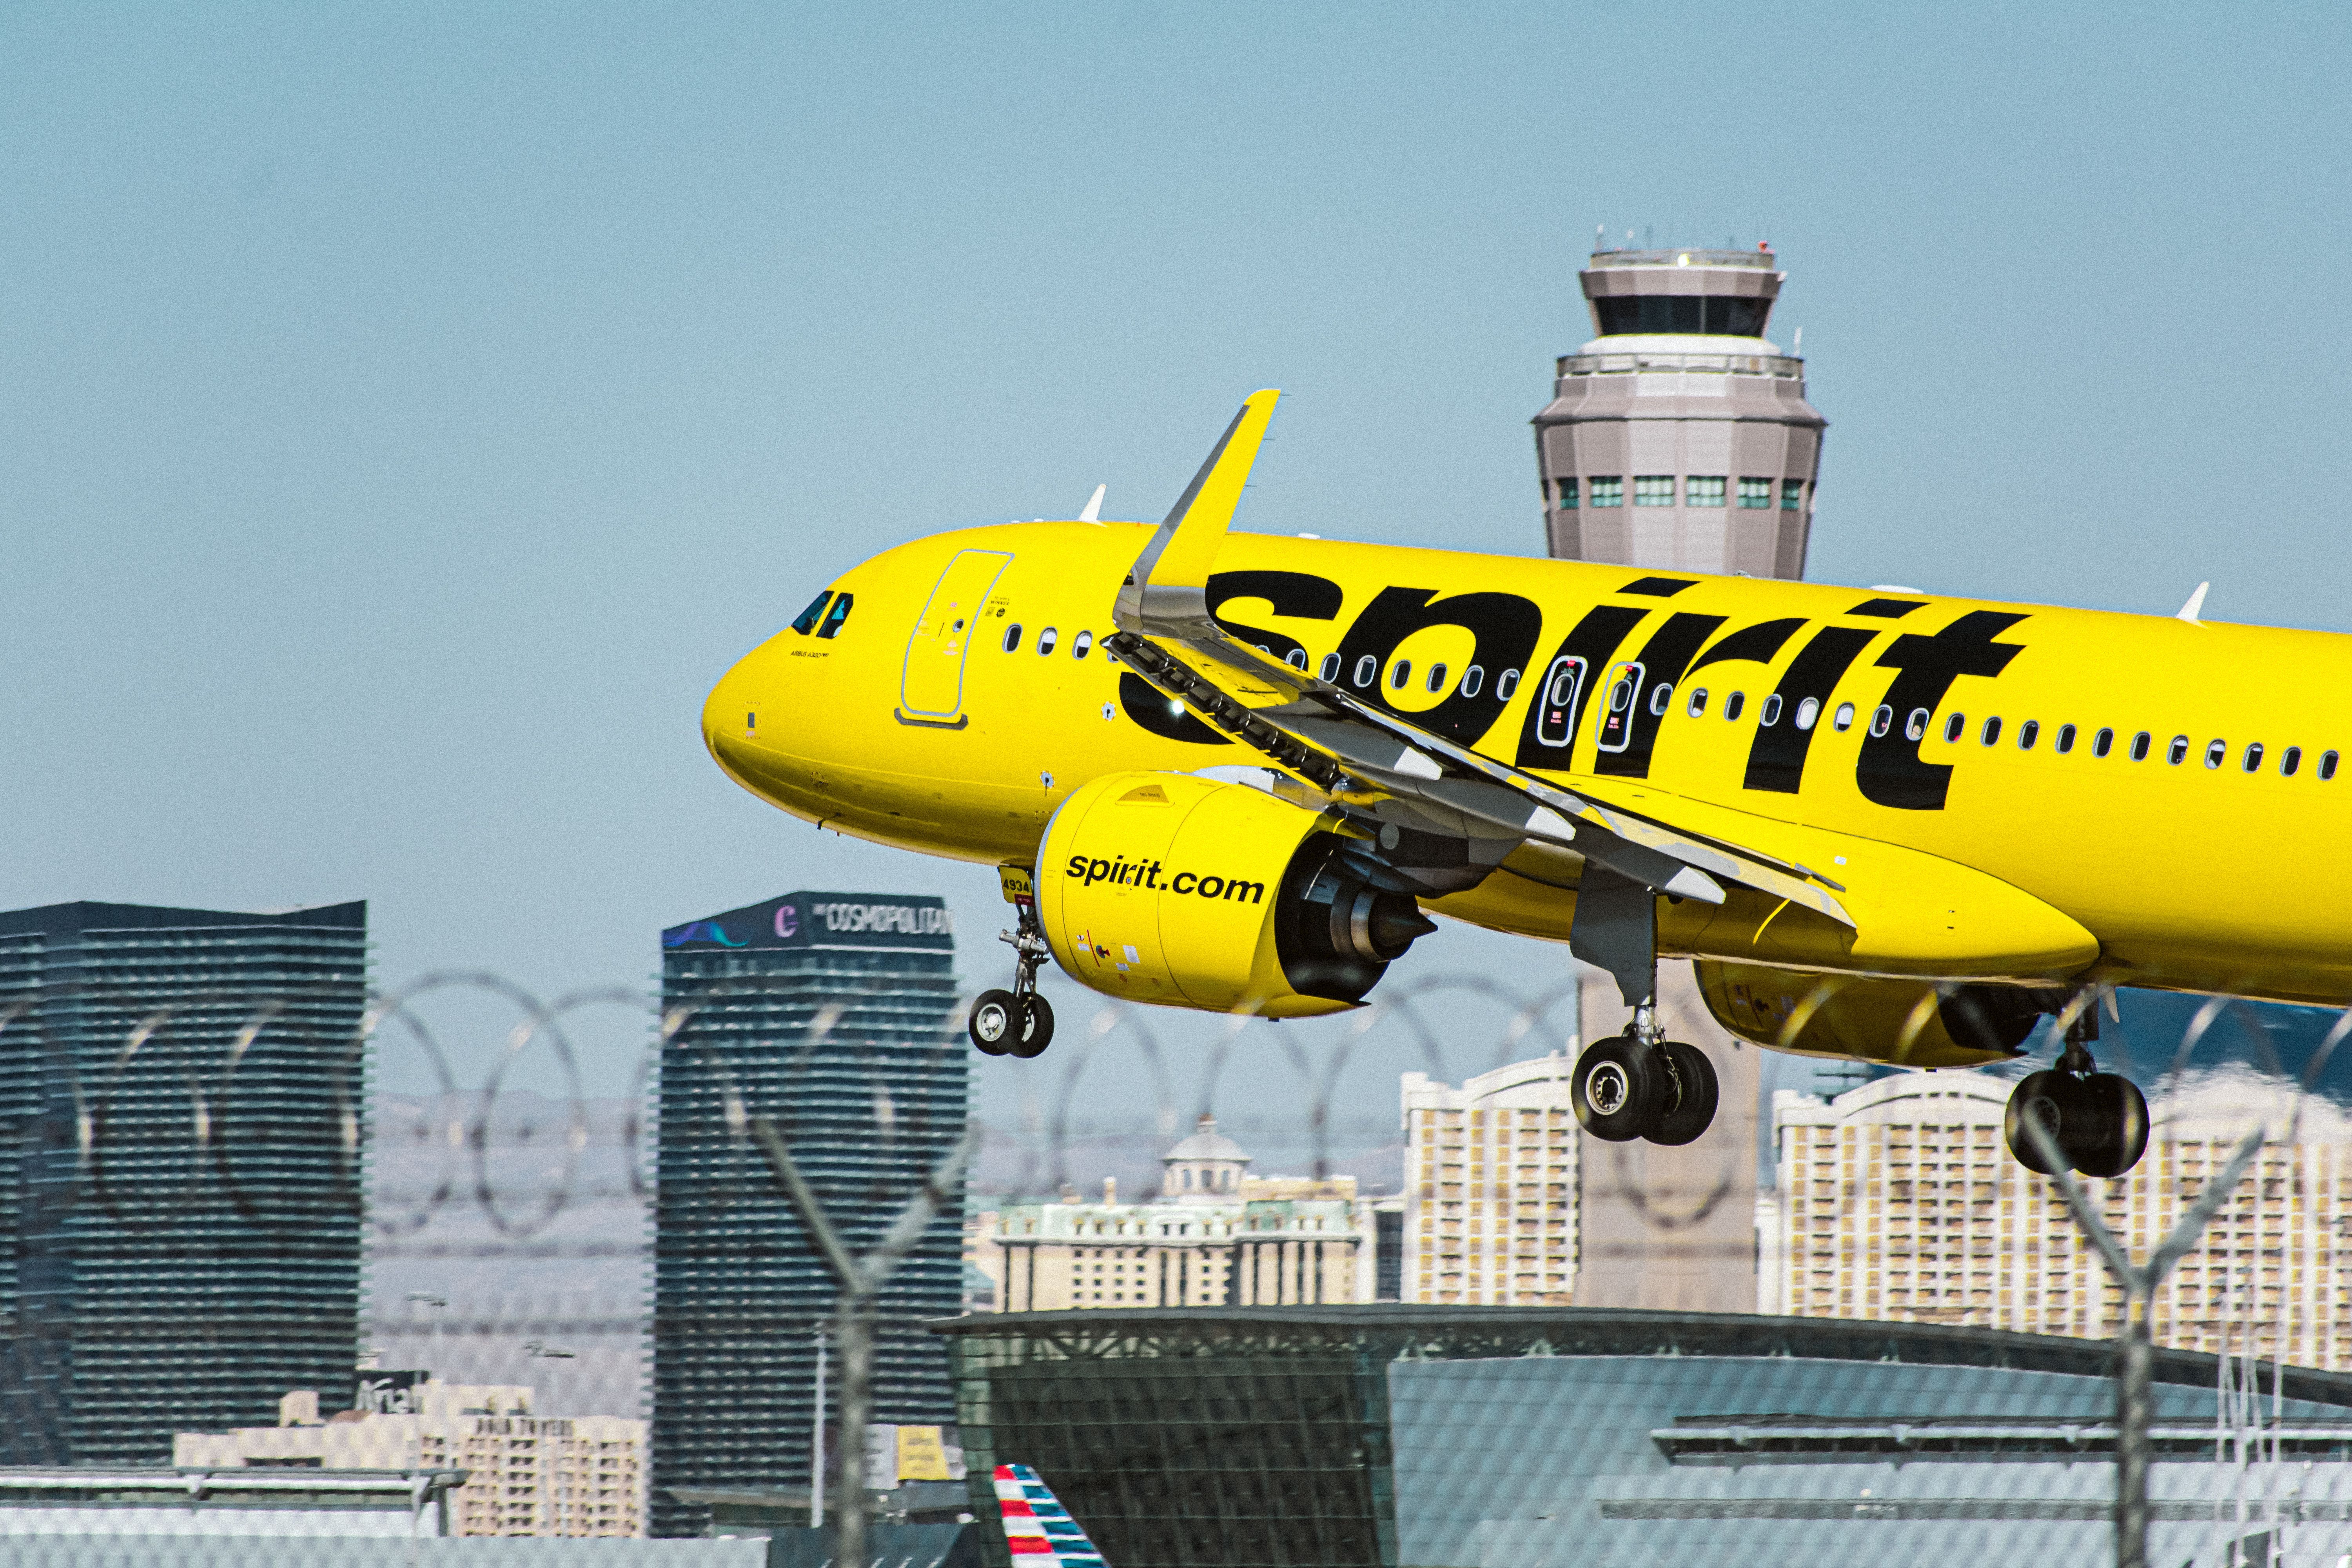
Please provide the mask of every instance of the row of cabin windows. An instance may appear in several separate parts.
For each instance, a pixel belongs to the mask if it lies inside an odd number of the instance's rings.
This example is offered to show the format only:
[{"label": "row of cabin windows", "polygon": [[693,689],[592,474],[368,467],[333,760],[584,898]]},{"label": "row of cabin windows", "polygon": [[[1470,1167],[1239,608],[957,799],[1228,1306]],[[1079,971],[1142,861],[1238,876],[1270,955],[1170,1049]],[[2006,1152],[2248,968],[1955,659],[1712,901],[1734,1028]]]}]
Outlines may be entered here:
[{"label": "row of cabin windows", "polygon": [[[1071,638],[1070,652],[1074,658],[1082,660],[1087,658],[1094,646],[1094,634],[1089,630],[1081,630]],[[1050,656],[1055,652],[1058,638],[1056,627],[1042,628],[1037,637],[1034,651],[1041,656]],[[1013,623],[1006,626],[1002,644],[1005,653],[1018,652],[1023,642],[1024,629],[1021,624]],[[1117,660],[1106,649],[1106,657]]]},{"label": "row of cabin windows", "polygon": [[[1741,477],[1734,493],[1727,476],[1693,476],[1680,479],[1682,505],[1696,508],[1723,508],[1735,503],[1740,510],[1770,510],[1776,480],[1769,477]],[[1554,498],[1559,510],[1574,510],[1581,504],[1594,508],[1618,508],[1626,504],[1623,476],[1593,476],[1581,481],[1574,476],[1554,479]],[[1637,507],[1669,507],[1676,504],[1677,479],[1672,475],[1634,476],[1632,504]],[[1780,510],[1801,510],[1805,484],[1801,479],[1778,480]]]},{"label": "row of cabin windows", "polygon": [[[2267,750],[2263,742],[2247,742],[2237,755],[2240,771],[2253,774],[2263,768]],[[2232,747],[2226,739],[2213,738],[2202,749],[2204,766],[2218,771],[2231,760]],[[2278,752],[2275,766],[2281,776],[2294,776],[2300,769],[2305,752],[2301,746],[2287,746]],[[2176,766],[2185,762],[2194,748],[2189,736],[2177,733],[2166,747],[2166,762]],[[2014,741],[2021,750],[2033,750],[2040,739],[2040,721],[2029,720],[2018,725]],[[2053,736],[2053,750],[2063,754],[2072,752],[2077,741],[2077,726],[2068,722],[2060,726]],[[2147,761],[2154,747],[2151,732],[2138,731],[2131,739],[2127,753],[2132,761]],[[1996,715],[1983,720],[1979,733],[1979,743],[1989,747],[2000,743],[2004,721]],[[2103,727],[2095,733],[2090,746],[2094,756],[2109,756],[2118,738],[2116,731]],[[2320,780],[2333,780],[2339,764],[2339,752],[2331,749],[2321,753],[2315,768]],[[1958,741],[1967,729],[1966,714],[1955,712],[1946,720],[1944,738],[1948,742]],[[1925,729],[1925,709],[1913,713],[1914,734]],[[1873,733],[1884,733],[1884,721],[1874,719]],[[1892,711],[1882,706],[1878,713],[1885,717]]]},{"label": "row of cabin windows", "polygon": [[[1380,660],[1370,655],[1360,657],[1349,675],[1358,689],[1371,688],[1381,677]],[[1792,717],[1796,729],[1809,731],[1818,722],[1822,703],[1808,696],[1798,702]],[[1925,739],[1931,716],[1927,708],[1916,708],[1905,718],[1905,738],[1914,742]],[[1457,696],[1472,699],[1484,689],[1486,671],[1475,663],[1464,669]],[[1783,715],[1783,698],[1776,692],[1766,697],[1759,712],[1759,727],[1773,728]],[[1398,660],[1388,668],[1387,685],[1401,692],[1412,682],[1413,662]],[[2240,756],[2241,770],[2250,773],[2261,771],[2266,752],[2263,742],[2248,742]],[[2208,769],[2220,769],[2229,758],[2230,743],[2217,737],[2205,744],[2204,762]],[[2302,764],[2303,748],[2292,745],[2279,752],[2276,766],[2282,776],[2294,776]],[[1648,705],[1653,717],[1665,715],[1675,688],[1662,681],[1654,688]],[[1868,734],[1880,738],[1891,730],[1895,713],[1890,705],[1880,705],[1872,715]],[[1510,668],[1495,681],[1494,700],[1507,702],[1515,692],[1522,672]],[[1451,670],[1440,661],[1429,666],[1423,683],[1431,695],[1444,691]],[[2015,742],[2021,750],[2034,749],[2042,726],[2031,719],[2019,725]],[[2052,748],[2062,755],[2076,746],[2077,726],[2070,722],[2058,727]],[[1855,704],[1845,701],[1833,711],[1832,728],[1841,733],[1852,728],[1858,715]],[[1695,688],[1686,698],[1686,714],[1703,717],[1711,700],[1707,688]],[[2167,748],[2168,763],[2180,765],[2192,747],[2188,735],[2175,735]],[[2004,721],[1996,715],[1983,721],[1979,739],[1986,747],[1999,743]],[[1746,693],[1734,690],[1724,699],[1722,717],[1735,722],[1744,712]],[[1341,676],[1341,655],[1326,654],[1317,673],[1324,681],[1336,683]],[[2104,759],[2112,751],[2117,732],[2103,727],[2093,738],[2092,753]],[[2320,756],[2315,770],[2320,780],[2333,780],[2339,763],[2339,753],[2330,749]],[[2133,761],[2145,761],[2153,747],[2150,731],[2136,733],[2128,752]],[[1071,639],[1072,657],[1086,659],[1093,647],[1093,632],[1082,629]],[[1947,717],[1944,740],[1957,742],[1966,729],[1966,715],[1957,711]],[[1035,652],[1049,657],[1056,647],[1057,630],[1050,626],[1038,633]],[[1020,648],[1024,628],[1017,623],[1007,626],[1002,646],[1008,654]],[[1309,658],[1303,649],[1293,649],[1286,661],[1304,670]],[[1612,710],[1622,710],[1627,691],[1612,691]]]}]

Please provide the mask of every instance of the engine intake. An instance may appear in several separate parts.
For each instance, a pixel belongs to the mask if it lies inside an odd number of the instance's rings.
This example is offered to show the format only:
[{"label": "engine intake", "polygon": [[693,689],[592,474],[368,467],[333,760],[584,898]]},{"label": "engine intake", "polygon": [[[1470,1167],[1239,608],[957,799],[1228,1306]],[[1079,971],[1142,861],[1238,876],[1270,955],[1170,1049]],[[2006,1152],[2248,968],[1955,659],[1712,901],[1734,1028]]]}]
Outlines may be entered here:
[{"label": "engine intake", "polygon": [[1074,979],[1107,994],[1139,1001],[1276,1017],[1309,1016],[1355,1006],[1415,939],[1435,929],[1399,875],[1328,812],[1242,784],[1164,773],[1125,773],[1096,779],[1073,794],[1056,812],[1041,847],[1037,891],[1039,915],[1056,960]]}]

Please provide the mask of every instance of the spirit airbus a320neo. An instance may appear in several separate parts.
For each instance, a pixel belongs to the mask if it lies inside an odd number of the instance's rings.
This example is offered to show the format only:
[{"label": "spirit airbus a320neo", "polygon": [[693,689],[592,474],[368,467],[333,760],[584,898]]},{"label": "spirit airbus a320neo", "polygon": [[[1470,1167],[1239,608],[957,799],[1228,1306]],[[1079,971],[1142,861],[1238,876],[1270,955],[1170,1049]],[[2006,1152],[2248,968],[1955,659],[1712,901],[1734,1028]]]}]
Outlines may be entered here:
[{"label": "spirit airbus a320neo", "polygon": [[922,852],[999,865],[1019,917],[1013,988],[982,995],[969,1026],[981,1050],[1034,1056],[1053,1031],[1034,975],[1048,955],[1081,984],[1128,1000],[1285,1018],[1357,1006],[1437,914],[1555,941],[1614,976],[1634,1021],[1582,1051],[1571,1081],[1578,1117],[1599,1138],[1688,1142],[1712,1117],[1716,1079],[1703,1052],[1664,1037],[1654,999],[1659,957],[1693,959],[1706,1004],[1727,1029],[1765,1047],[1936,1068],[2011,1058],[2043,1014],[2057,1015],[2066,1051],[2011,1099],[2011,1147],[2042,1170],[2021,1119],[2036,1114],[2074,1169],[2105,1176],[2131,1168],[2147,1138],[2146,1103],[2124,1077],[2093,1069],[2100,994],[2124,984],[2307,1003],[2352,1002],[2352,930],[2337,895],[2352,879],[2352,780],[2338,781],[2339,748],[2352,744],[2352,637],[2307,632],[1448,552],[1227,533],[1277,394],[1254,394],[1163,523],[1055,521],[972,529],[917,540],[853,569],[719,682],[702,716],[709,750],[745,789],[823,826]]}]

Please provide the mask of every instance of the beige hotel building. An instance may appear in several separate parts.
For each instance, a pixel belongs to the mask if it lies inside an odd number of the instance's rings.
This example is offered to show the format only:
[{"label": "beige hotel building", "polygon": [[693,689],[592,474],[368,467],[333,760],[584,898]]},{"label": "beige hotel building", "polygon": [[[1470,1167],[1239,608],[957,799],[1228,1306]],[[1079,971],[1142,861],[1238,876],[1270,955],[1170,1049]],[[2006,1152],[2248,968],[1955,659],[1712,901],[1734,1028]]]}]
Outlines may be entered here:
[{"label": "beige hotel building", "polygon": [[[1759,1311],[1797,1315],[1952,1323],[2087,1337],[2111,1336],[2120,1298],[2052,1181],[2023,1170],[2006,1151],[2001,1126],[2011,1083],[1975,1071],[1885,1077],[1827,1101],[1782,1090],[1773,1097],[1778,1181],[1759,1199]],[[2307,1103],[2293,1143],[2284,1142],[2294,1111],[2289,1096],[2245,1073],[2222,1073],[2154,1106],[2148,1152],[2127,1176],[2084,1184],[2136,1258],[2147,1257],[2259,1120],[2272,1133],[2250,1176],[2158,1291],[2150,1328],[2158,1345],[2212,1352],[2247,1348],[2315,1368],[2352,1368],[2352,1127],[2329,1106]]]}]

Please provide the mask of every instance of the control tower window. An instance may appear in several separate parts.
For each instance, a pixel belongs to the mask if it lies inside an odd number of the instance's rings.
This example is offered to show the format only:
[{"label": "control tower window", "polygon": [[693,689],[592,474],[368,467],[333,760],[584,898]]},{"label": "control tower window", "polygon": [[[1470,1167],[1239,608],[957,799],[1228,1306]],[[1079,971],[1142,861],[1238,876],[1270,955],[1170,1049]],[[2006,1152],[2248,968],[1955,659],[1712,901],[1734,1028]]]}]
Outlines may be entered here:
[{"label": "control tower window", "polygon": [[1595,476],[1589,480],[1589,505],[1593,508],[1615,508],[1623,505],[1623,481],[1622,476]]},{"label": "control tower window", "polygon": [[1635,477],[1633,504],[1637,507],[1671,507],[1675,502],[1675,477],[1670,475],[1649,475]]},{"label": "control tower window", "polygon": [[1773,480],[1769,478],[1745,477],[1740,479],[1738,495],[1739,507],[1744,510],[1769,510],[1771,503]]},{"label": "control tower window", "polygon": [[1769,310],[1769,302],[1760,298],[1706,297],[1689,295],[1647,295],[1602,298],[1592,301],[1603,334],[1692,334],[1760,337]]},{"label": "control tower window", "polygon": [[1579,505],[1578,479],[1569,476],[1557,481],[1559,509],[1563,510],[1577,510]]},{"label": "control tower window", "polygon": [[1726,503],[1727,478],[1720,476],[1690,476],[1685,480],[1685,505],[1696,508],[1723,508]]},{"label": "control tower window", "polygon": [[1802,508],[1803,481],[1791,479],[1782,481],[1781,493],[1781,510],[1785,511],[1797,511]]}]

